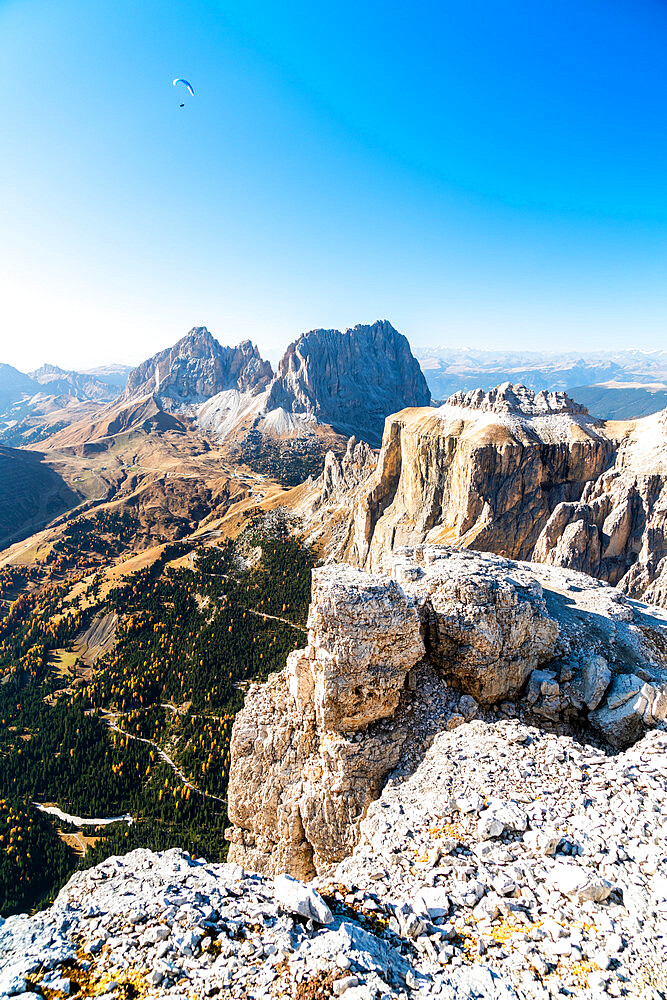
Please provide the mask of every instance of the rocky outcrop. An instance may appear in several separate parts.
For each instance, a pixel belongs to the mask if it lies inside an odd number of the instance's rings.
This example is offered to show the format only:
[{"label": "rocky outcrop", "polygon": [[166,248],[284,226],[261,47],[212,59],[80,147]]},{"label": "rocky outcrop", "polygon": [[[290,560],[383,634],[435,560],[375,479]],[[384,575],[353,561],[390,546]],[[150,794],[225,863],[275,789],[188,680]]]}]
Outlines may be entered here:
[{"label": "rocky outcrop", "polygon": [[[488,392],[457,393],[440,409],[409,409],[388,418],[375,472],[339,488],[332,503],[330,485],[321,479],[299,511],[313,537],[323,539],[327,555],[375,571],[403,544],[449,543],[579,570],[621,587],[628,595],[667,605],[667,411],[627,423],[605,423],[591,417],[563,392],[533,392],[525,387],[506,384]],[[323,519],[336,526],[335,532],[327,533]]]},{"label": "rocky outcrop", "polygon": [[132,371],[128,377],[124,398],[128,399],[153,394],[167,410],[201,403],[220,392],[233,389],[243,392],[257,393],[267,386],[273,374],[270,364],[262,359],[256,347],[248,340],[233,348],[221,346],[205,327],[195,327],[171,348],[157,354]]},{"label": "rocky outcrop", "polygon": [[514,385],[506,381],[486,392],[481,389],[456,392],[448,398],[446,405],[450,407],[461,407],[489,413],[504,414],[513,418],[532,417],[543,417],[557,415],[573,416],[575,415],[588,416],[586,408],[572,400],[565,391],[549,391],[545,389],[537,392],[521,384]]},{"label": "rocky outcrop", "polygon": [[331,450],[327,453],[322,477],[321,492],[317,499],[318,507],[331,501],[335,502],[347,499],[353,490],[367,480],[376,467],[377,463],[377,456],[365,441],[358,442],[354,436],[348,439],[345,454],[339,459]]},{"label": "rocky outcrop", "polygon": [[358,843],[360,823],[393,768],[416,767],[434,736],[480,713],[489,721],[514,702],[516,712],[527,718],[597,732],[611,747],[626,746],[667,718],[667,618],[657,610],[634,604],[617,590],[580,574],[551,566],[512,562],[494,555],[439,546],[422,546],[396,552],[386,575],[371,575],[341,564],[314,571],[307,649],[291,653],[285,670],[251,689],[233,728],[229,792],[230,859],[261,872],[288,871],[303,878],[327,871]]},{"label": "rocky outcrop", "polygon": [[408,341],[386,320],[367,325],[359,325],[342,333],[336,330],[314,330],[304,334],[289,346],[278,367],[277,373],[268,393],[266,410],[279,408],[287,412],[313,414],[319,422],[332,426],[334,430],[347,436],[354,435],[374,445],[380,444],[385,416],[407,406],[424,406],[430,403],[430,393],[418,363],[412,355]]},{"label": "rocky outcrop", "polygon": [[516,1000],[516,994],[505,977],[482,964],[471,969],[444,962],[427,969],[413,941],[384,929],[398,903],[388,901],[382,921],[370,922],[366,908],[345,905],[338,890],[327,889],[327,902],[315,889],[285,875],[273,880],[243,871],[235,864],[212,864],[177,849],[160,852],[138,849],[120,857],[110,857],[91,870],[76,872],[50,908],[34,915],[20,914],[0,922],[0,998],[23,1000],[72,995],[163,998],[224,995],[239,1000],[249,997],[339,996],[348,991],[348,1000],[374,1000],[379,997],[423,998],[425,989],[434,990],[444,1000]]},{"label": "rocky outcrop", "polygon": [[314,571],[308,648],[290,654],[286,670],[270,678],[266,685],[252,687],[234,725],[231,749],[232,763],[228,796],[230,819],[234,825],[229,857],[262,872],[288,871],[306,878],[346,855],[354,844],[356,824],[379,791],[387,773],[396,763],[405,732],[401,726],[383,725],[383,720],[395,715],[407,673],[424,654],[416,610],[396,582],[384,577],[374,577],[348,567],[325,567]]},{"label": "rocky outcrop", "polygon": [[324,730],[345,733],[367,728],[373,722],[392,715],[397,706],[407,673],[423,653],[416,611],[396,583],[384,577],[375,577],[346,566],[324,567],[314,572],[308,623],[309,643],[305,650],[293,652],[288,658],[287,669],[291,692],[302,714],[313,708],[317,725]]},{"label": "rocky outcrop", "polygon": [[428,548],[410,552],[404,557],[399,556],[393,561],[392,570],[408,593],[417,598],[429,661],[448,683],[485,705],[518,695],[532,671],[540,664],[554,658],[559,629],[557,620],[549,614],[540,582],[528,573],[520,571],[511,575],[491,571],[488,563],[446,550]]},{"label": "rocky outcrop", "polygon": [[396,547],[425,541],[454,543],[503,554],[513,558],[529,558],[541,530],[559,502],[579,498],[587,482],[599,476],[613,462],[614,444],[601,422],[590,417],[562,393],[533,393],[523,387],[505,385],[488,394],[477,392],[458,395],[437,410],[408,410],[387,418],[378,469],[354,507],[353,539],[344,556],[352,562],[375,570]]},{"label": "rocky outcrop", "polygon": [[620,445],[613,467],[586,486],[578,503],[559,503],[541,532],[534,549],[533,558],[553,564],[577,569],[605,580],[632,596],[667,606],[667,410],[631,423]]},{"label": "rocky outcrop", "polygon": [[350,857],[338,865],[335,880],[375,899],[402,899],[389,926],[413,939],[425,958],[445,963],[457,954],[456,937],[446,944],[427,936],[433,926],[454,929],[458,919],[465,928],[468,953],[507,971],[523,997],[546,996],[543,984],[590,998],[618,994],[624,982],[652,983],[664,993],[665,979],[656,965],[656,942],[667,919],[667,872],[661,814],[667,803],[667,786],[662,759],[667,747],[666,733],[653,731],[627,751],[609,756],[566,735],[548,732],[511,718],[490,723],[478,719],[438,735],[411,777],[390,781],[361,824],[359,843]]}]

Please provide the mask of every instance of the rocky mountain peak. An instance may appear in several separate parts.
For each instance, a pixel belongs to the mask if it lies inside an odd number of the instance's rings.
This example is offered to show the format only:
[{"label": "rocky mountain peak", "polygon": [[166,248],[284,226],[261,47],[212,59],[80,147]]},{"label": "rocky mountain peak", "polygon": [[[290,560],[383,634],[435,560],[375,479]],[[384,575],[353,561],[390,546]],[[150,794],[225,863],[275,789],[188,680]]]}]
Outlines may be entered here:
[{"label": "rocky mountain peak", "polygon": [[256,393],[262,391],[269,382],[273,374],[270,363],[262,359],[256,346],[247,340],[234,347],[223,347],[211,334],[206,327],[195,327],[171,348],[158,353],[133,370],[128,377],[125,399],[150,394],[156,395],[167,409],[200,403],[222,391],[232,389]]},{"label": "rocky mountain peak", "polygon": [[67,371],[55,365],[49,364],[43,364],[41,367],[30,373],[30,377],[39,382],[46,381],[69,374]]},{"label": "rocky mountain peak", "polygon": [[458,392],[449,397],[445,405],[461,407],[480,411],[521,416],[546,416],[563,414],[578,415],[588,415],[588,410],[584,406],[574,401],[563,391],[552,391],[542,390],[537,393],[524,385],[505,382],[486,392],[481,389]]},{"label": "rocky mountain peak", "polygon": [[329,424],[338,432],[349,435],[355,434],[372,444],[379,444],[386,415],[409,406],[429,405],[430,393],[418,363],[412,354],[408,340],[384,319],[369,325],[358,325],[343,332],[331,329],[316,329],[303,334],[286,349],[268,395],[267,410],[282,408],[288,412],[313,414],[321,423]]}]

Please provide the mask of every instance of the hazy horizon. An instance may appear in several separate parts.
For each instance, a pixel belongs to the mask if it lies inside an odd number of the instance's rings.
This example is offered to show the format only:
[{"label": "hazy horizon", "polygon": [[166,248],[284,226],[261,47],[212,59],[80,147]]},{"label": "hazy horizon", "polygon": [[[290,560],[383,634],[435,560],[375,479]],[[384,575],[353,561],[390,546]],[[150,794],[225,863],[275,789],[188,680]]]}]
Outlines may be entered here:
[{"label": "hazy horizon", "polygon": [[[560,360],[577,360],[608,359],[625,355],[667,356],[667,348],[656,348],[650,349],[634,348],[585,350],[569,349],[540,351],[535,349],[499,346],[489,347],[470,347],[460,344],[435,344],[427,345],[410,343],[411,351],[419,360],[426,361],[430,358],[440,358],[446,355],[469,354],[474,357],[496,357],[505,361],[515,355],[526,362],[539,360],[547,364]],[[85,374],[105,367],[117,365],[132,369],[160,351],[170,348],[183,337],[179,337],[173,343],[165,344],[151,354],[141,354],[131,361],[120,357],[97,364],[74,364],[68,367],[61,363],[58,358],[48,357],[36,365],[22,368],[16,365],[11,366],[27,374],[49,365]],[[259,351],[262,357],[270,362],[275,371],[288,345]],[[207,327],[215,339],[223,346],[234,347],[241,341],[223,340]],[[3,355],[0,364],[11,364]]]}]

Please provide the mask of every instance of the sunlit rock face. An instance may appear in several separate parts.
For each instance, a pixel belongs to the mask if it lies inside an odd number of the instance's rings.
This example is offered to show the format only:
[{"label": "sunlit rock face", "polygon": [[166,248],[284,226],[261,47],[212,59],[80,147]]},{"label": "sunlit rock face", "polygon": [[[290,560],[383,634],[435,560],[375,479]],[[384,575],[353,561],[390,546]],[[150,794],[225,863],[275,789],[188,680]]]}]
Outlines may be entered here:
[{"label": "sunlit rock face", "polygon": [[479,392],[458,394],[437,410],[406,410],[387,419],[378,466],[354,508],[354,537],[346,558],[375,571],[389,554],[402,545],[426,541],[452,543],[495,552],[514,558],[528,558],[541,530],[558,503],[580,497],[586,483],[600,475],[613,462],[614,444],[602,424],[562,393],[534,393],[524,387],[504,385],[486,394]]},{"label": "sunlit rock face", "polygon": [[235,347],[224,347],[203,327],[195,327],[171,348],[157,354],[140,365],[129,374],[124,396],[126,400],[153,393],[167,410],[183,405],[199,404],[220,392],[233,389],[243,392],[257,393],[267,386],[272,376],[271,365],[262,359],[256,347],[248,340]]},{"label": "sunlit rock face", "polygon": [[384,576],[372,576],[346,566],[330,566],[314,571],[307,647],[289,655],[286,669],[264,685],[252,687],[235,722],[231,752],[233,760],[228,794],[230,819],[234,825],[229,856],[261,871],[285,871],[307,878],[346,854],[355,841],[356,823],[378,792],[389,769],[396,764],[406,728],[392,725],[407,674],[424,653],[417,608],[396,582]]},{"label": "sunlit rock face", "polygon": [[289,654],[285,669],[249,691],[233,727],[228,803],[230,822],[230,860],[263,873],[286,871],[305,878],[328,872],[358,844],[359,825],[395,767],[398,775],[418,765],[434,737],[483,711],[488,722],[498,717],[499,706],[538,720],[592,732],[614,748],[628,745],[667,717],[667,614],[633,603],[618,590],[581,574],[554,566],[516,562],[493,554],[427,544],[395,552],[383,574],[370,574],[343,564],[332,564],[314,571],[307,647]]}]

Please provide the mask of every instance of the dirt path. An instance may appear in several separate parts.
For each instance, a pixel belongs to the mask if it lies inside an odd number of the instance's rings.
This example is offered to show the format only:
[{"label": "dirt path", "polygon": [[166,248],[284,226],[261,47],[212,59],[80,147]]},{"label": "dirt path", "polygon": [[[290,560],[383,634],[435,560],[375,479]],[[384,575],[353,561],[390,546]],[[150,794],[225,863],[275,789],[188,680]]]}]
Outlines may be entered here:
[{"label": "dirt path", "polygon": [[305,634],[308,634],[308,629],[297,625],[289,620],[253,609],[249,608],[245,608],[245,610],[250,613],[268,620],[274,620],[280,622],[298,630]]},{"label": "dirt path", "polygon": [[128,738],[148,745],[154,748],[162,760],[170,766],[182,781],[184,785],[199,795],[217,801],[227,804],[227,800],[223,798],[199,789],[188,780],[174,761],[153,741],[129,733],[116,726],[111,719],[106,719],[107,723],[110,729]]}]

